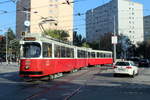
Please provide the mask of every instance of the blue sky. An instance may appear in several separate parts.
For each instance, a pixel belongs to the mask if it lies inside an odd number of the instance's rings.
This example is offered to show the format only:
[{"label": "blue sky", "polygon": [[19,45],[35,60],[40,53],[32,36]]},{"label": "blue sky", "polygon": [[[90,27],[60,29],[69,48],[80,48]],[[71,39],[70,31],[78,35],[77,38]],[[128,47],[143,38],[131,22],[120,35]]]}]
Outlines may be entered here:
[{"label": "blue sky", "polygon": [[[1,2],[6,1],[10,1],[8,0],[0,0],[0,35],[4,34],[5,31],[6,33],[6,30],[10,27],[15,31],[16,14],[15,12],[16,6],[13,2],[9,2],[1,4]],[[75,9],[74,13],[76,14],[77,13],[84,13],[88,10],[94,8],[110,1],[111,0],[76,0],[74,1],[79,1],[74,4]],[[85,19],[84,15],[82,16],[75,16],[75,28],[77,28],[78,33],[83,35],[84,37],[85,35]],[[133,1],[141,3],[144,5],[144,9],[148,9],[149,10],[144,10],[144,15],[150,15],[150,5],[149,7],[150,1],[148,0],[131,0]],[[4,14],[3,11],[8,11],[9,13]]]}]

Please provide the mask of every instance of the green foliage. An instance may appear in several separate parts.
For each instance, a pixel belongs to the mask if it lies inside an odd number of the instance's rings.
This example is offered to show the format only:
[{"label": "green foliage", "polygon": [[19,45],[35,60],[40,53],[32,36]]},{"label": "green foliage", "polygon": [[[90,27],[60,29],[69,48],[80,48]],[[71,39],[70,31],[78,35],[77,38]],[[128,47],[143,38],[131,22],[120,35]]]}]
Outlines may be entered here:
[{"label": "green foliage", "polygon": [[112,45],[111,41],[112,33],[108,33],[104,34],[104,35],[100,37],[100,42],[99,49],[102,50],[106,50],[111,51],[112,49]]},{"label": "green foliage", "polygon": [[[130,47],[134,47],[134,45],[133,45],[128,37],[121,34],[122,35],[117,35],[118,39],[117,48],[116,47],[117,51],[116,49],[117,54],[117,58],[125,58],[129,55],[133,55],[130,53],[134,53],[132,52],[128,52],[129,48],[130,50],[130,51],[134,49]],[[113,46],[111,40],[112,42],[111,37],[112,39],[112,33],[104,33],[106,34],[102,35],[98,41],[95,41],[89,45],[94,49],[105,50],[111,51],[113,50]]]},{"label": "green foliage", "polygon": [[70,36],[69,35],[66,31],[62,30],[55,30],[47,29],[49,30],[45,30],[44,33],[45,34],[51,36],[53,38],[58,39],[64,41],[69,41],[66,39]]},{"label": "green foliage", "polygon": [[88,43],[92,49],[97,50],[99,50],[99,42],[97,41],[95,41],[91,43]]},{"label": "green foliage", "polygon": [[15,39],[16,36],[15,35],[12,29],[10,27],[7,31],[6,36],[7,34],[8,42],[9,42],[14,39]]},{"label": "green foliage", "polygon": [[90,45],[88,43],[84,42],[83,44],[82,42],[82,47],[89,48],[90,48]]},{"label": "green foliage", "polygon": [[117,51],[117,57],[120,58],[126,58],[130,56],[130,55],[134,55],[132,54],[130,54],[134,52],[129,52],[130,49],[131,51],[131,47],[134,46],[131,41],[128,37],[123,35],[123,34],[119,35],[118,34],[118,38]]},{"label": "green foliage", "polygon": [[144,58],[150,58],[150,52],[149,54],[150,48],[150,42],[148,40],[147,42],[145,41],[140,43],[139,43],[136,49],[136,52],[137,56]]},{"label": "green foliage", "polygon": [[7,46],[8,58],[9,60],[12,56],[13,54],[14,57],[18,57],[19,55],[19,49],[20,51],[19,47],[20,49],[19,40],[16,39],[16,36],[11,28],[9,28],[5,34],[3,41],[0,41],[0,45],[1,49],[0,53],[1,57],[3,57],[4,58],[6,54],[6,39],[7,41]]},{"label": "green foliage", "polygon": [[73,37],[73,45],[81,47],[89,47],[88,43],[86,43],[86,39],[81,36],[83,35],[79,34],[78,36],[77,32],[74,32]]}]

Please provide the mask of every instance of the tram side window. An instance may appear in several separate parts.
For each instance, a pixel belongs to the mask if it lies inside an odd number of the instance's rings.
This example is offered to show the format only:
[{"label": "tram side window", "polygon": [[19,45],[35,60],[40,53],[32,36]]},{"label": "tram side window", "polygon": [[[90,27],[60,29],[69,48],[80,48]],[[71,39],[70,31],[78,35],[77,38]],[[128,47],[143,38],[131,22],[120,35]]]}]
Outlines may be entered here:
[{"label": "tram side window", "polygon": [[109,58],[112,56],[110,54],[106,54],[106,57]]},{"label": "tram side window", "polygon": [[106,58],[109,58],[109,54],[106,54]]},{"label": "tram side window", "polygon": [[87,51],[85,51],[85,58],[89,57],[88,56]]},{"label": "tram side window", "polygon": [[106,54],[104,52],[103,57],[106,58]]},{"label": "tram side window", "polygon": [[92,52],[91,54],[92,58],[95,58],[95,52]]},{"label": "tram side window", "polygon": [[75,57],[74,56],[74,49],[70,48],[67,47],[66,50],[66,57],[71,58]]},{"label": "tram side window", "polygon": [[84,58],[85,58],[85,51],[82,50],[81,53],[81,57]]},{"label": "tram side window", "polygon": [[81,50],[77,50],[77,57],[80,58],[81,58]]},{"label": "tram side window", "polygon": [[54,45],[54,55],[55,57],[60,58],[61,56],[61,47],[58,45]]},{"label": "tram side window", "polygon": [[52,57],[52,44],[44,43],[43,44],[43,57]]},{"label": "tram side window", "polygon": [[100,53],[100,57],[103,58],[103,53]]},{"label": "tram side window", "polygon": [[92,57],[91,56],[90,52],[88,52],[88,58]]},{"label": "tram side window", "polygon": [[77,52],[78,54],[78,58],[86,58],[87,56],[87,55],[86,51],[82,50],[78,50]]},{"label": "tram side window", "polygon": [[100,58],[100,54],[101,53],[97,52],[97,58]]},{"label": "tram side window", "polygon": [[74,58],[74,50],[75,49],[71,48],[71,58]]},{"label": "tram side window", "polygon": [[67,57],[66,52],[66,48],[62,46],[61,47],[61,57],[64,57],[62,58]]}]

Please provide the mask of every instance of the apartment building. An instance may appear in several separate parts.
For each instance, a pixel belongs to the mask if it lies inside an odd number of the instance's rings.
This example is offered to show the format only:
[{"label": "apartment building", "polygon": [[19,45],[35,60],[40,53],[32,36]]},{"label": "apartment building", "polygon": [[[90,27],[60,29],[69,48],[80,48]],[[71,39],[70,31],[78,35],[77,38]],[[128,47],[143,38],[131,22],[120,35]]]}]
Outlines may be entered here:
[{"label": "apartment building", "polygon": [[144,19],[144,41],[150,41],[150,14],[149,16],[145,16]]},{"label": "apartment building", "polygon": [[[43,27],[45,30],[48,29],[55,29],[64,30],[68,32],[70,37],[69,36],[68,40],[72,41],[73,37],[73,3],[67,4],[66,0],[18,0],[17,5],[16,29],[16,34],[17,32],[18,37],[20,37],[22,32],[28,31],[30,33],[34,33],[41,34],[43,30]],[[26,24],[30,24],[29,28],[25,27],[24,22],[27,20],[29,20],[30,23],[26,23]],[[74,0],[68,0],[71,2]],[[44,26],[42,27],[40,26]]]},{"label": "apartment building", "polygon": [[87,11],[86,14],[86,32],[87,40],[88,42],[92,42],[100,39],[100,37],[104,34],[109,32],[114,33],[114,29],[117,34],[122,34],[129,37],[130,40],[135,44],[144,40],[143,27],[143,5],[139,3],[131,1],[132,0],[113,0],[103,5]]}]

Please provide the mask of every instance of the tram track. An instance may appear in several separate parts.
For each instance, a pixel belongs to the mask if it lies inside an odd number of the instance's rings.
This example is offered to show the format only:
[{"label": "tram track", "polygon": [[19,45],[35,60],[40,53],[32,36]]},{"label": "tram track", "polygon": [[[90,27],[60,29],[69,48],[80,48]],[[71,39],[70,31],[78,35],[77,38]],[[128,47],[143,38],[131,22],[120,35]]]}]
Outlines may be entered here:
[{"label": "tram track", "polygon": [[[88,73],[92,72],[96,70],[96,73],[95,74],[102,72],[102,71],[107,69],[103,68],[93,67],[94,68],[89,68],[85,70],[85,71],[80,74],[74,76],[70,76],[66,78],[64,77],[63,76],[63,80],[65,80],[58,83],[53,85],[54,86],[48,87],[44,87],[43,90],[40,91],[29,96],[24,99],[25,100],[31,100],[37,97],[39,97],[49,92],[50,91],[54,91],[59,90],[59,86],[60,87],[67,84],[68,83],[69,83],[78,78],[85,75],[90,74]],[[68,100],[75,95],[79,93],[82,88],[86,86],[88,81],[93,79],[94,77],[94,75],[91,76],[91,77],[86,80],[85,81],[82,86],[80,86],[77,88],[73,90],[74,91],[69,94],[71,95],[68,95],[61,100]],[[42,87],[39,86],[35,86],[40,88]]]},{"label": "tram track", "polygon": [[[91,73],[92,76],[85,81],[82,86],[79,87],[72,92],[71,95],[66,96],[63,100],[68,100],[72,97],[78,94],[82,88],[83,88],[88,85],[88,83],[87,85],[88,81],[90,81],[94,79],[96,77],[92,74]],[[102,69],[97,72],[94,74],[99,74],[103,71],[108,69],[105,68],[100,68]],[[97,70],[97,69],[96,67],[95,70],[90,70],[93,71]]]}]

